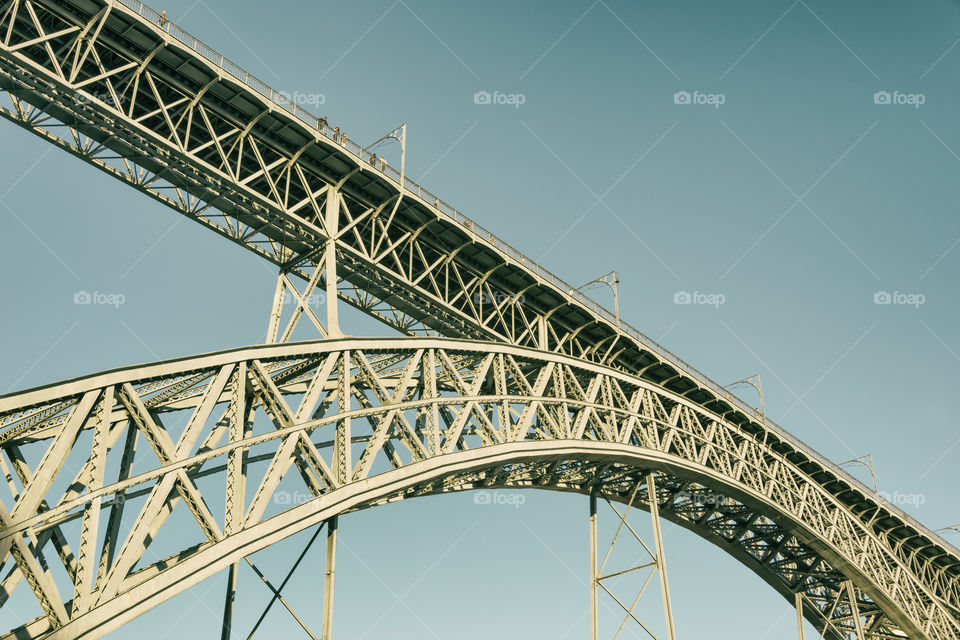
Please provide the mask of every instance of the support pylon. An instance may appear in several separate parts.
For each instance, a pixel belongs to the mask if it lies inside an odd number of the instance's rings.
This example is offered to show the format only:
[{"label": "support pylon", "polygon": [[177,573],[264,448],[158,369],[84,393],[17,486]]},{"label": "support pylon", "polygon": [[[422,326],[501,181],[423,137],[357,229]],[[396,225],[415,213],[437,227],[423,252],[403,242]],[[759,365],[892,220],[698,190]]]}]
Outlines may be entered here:
[{"label": "support pylon", "polygon": [[[599,640],[599,613],[598,598],[600,589],[607,593],[626,614],[614,636],[614,640],[620,637],[628,621],[632,620],[642,627],[652,638],[658,637],[633,613],[650,582],[654,572],[659,574],[663,607],[668,640],[676,640],[676,636],[667,574],[662,532],[660,521],[655,476],[652,471],[645,476],[648,495],[648,507],[650,511],[655,542],[655,554],[626,520],[641,485],[637,483],[622,515],[611,502],[607,501],[619,518],[617,529],[602,561],[598,565],[597,542],[597,492],[591,493],[589,530],[590,536],[590,564],[591,640]],[[604,569],[621,532],[625,527],[650,555],[650,562],[604,575]],[[604,584],[605,580],[643,569],[650,570],[641,588],[629,607]]]},{"label": "support pylon", "polygon": [[338,530],[338,517],[334,516],[328,521],[327,530],[327,542],[326,563],[323,608],[323,618],[321,634],[321,640],[332,640],[332,625],[336,555],[336,550]]}]

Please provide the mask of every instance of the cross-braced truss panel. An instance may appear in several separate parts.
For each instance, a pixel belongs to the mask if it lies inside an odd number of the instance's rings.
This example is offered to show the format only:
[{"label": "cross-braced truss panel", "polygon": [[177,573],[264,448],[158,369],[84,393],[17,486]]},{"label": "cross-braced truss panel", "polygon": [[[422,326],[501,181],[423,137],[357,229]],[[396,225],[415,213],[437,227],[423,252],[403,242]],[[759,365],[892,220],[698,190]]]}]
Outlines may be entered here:
[{"label": "cross-braced truss panel", "polygon": [[[806,617],[831,638],[855,638],[859,627],[872,638],[956,638],[960,628],[955,614],[906,568],[906,561],[884,539],[868,529],[817,482],[768,445],[675,394],[612,369],[522,348],[439,339],[332,340],[258,347],[111,373],[0,399],[0,461],[9,486],[2,507],[0,605],[17,589],[30,590],[44,613],[8,637],[96,637],[246,554],[338,513],[414,496],[487,487],[532,487],[587,493],[595,490],[608,499],[626,503],[638,491],[645,502],[645,473],[656,472],[660,513],[730,552],[788,598],[800,592]],[[193,539],[165,537],[165,526],[179,517],[176,531],[193,530]]]}]

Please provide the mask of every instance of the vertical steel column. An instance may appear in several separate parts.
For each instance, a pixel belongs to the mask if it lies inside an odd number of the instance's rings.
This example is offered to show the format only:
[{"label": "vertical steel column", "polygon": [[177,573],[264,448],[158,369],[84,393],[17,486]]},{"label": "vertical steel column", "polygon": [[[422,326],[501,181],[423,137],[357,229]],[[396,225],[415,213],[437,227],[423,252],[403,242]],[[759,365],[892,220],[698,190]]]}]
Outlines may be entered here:
[{"label": "vertical steel column", "polygon": [[223,618],[223,622],[221,640],[231,640],[232,621],[238,576],[238,563],[234,562],[229,568]]},{"label": "vertical steel column", "polygon": [[860,615],[859,608],[856,597],[856,593],[852,581],[846,580],[846,587],[847,595],[849,602],[850,610],[855,623],[858,640],[866,640],[866,635]]},{"label": "vertical steel column", "polygon": [[599,632],[598,589],[598,552],[597,543],[598,539],[597,532],[597,500],[596,491],[592,491],[589,500],[589,534],[590,556],[590,596],[591,618],[591,640],[598,640]]},{"label": "vertical steel column", "polygon": [[276,287],[269,320],[267,334],[265,344],[272,344],[277,342],[280,322],[286,293],[286,289],[281,272],[277,279]]},{"label": "vertical steel column", "polygon": [[[241,529],[245,511],[246,471],[247,451],[238,448],[231,451],[227,459],[226,497],[225,501],[224,534],[228,536],[235,534]],[[224,416],[228,418],[228,439],[230,443],[237,443],[245,438],[249,427],[248,420],[248,400],[246,392],[247,378],[246,363],[239,363],[231,375],[230,405]],[[239,562],[234,562],[229,569],[223,616],[222,640],[229,640],[231,636],[233,614],[239,570]],[[282,301],[283,283],[278,279],[278,294],[274,302],[276,308],[278,298]]]},{"label": "vertical steel column", "polygon": [[656,545],[656,560],[659,573],[666,626],[669,640],[676,640],[676,636],[669,589],[659,513],[659,505],[657,495],[654,472],[649,472],[647,478],[648,499]]},{"label": "vertical steel column", "polygon": [[325,223],[326,231],[330,238],[325,249],[325,265],[327,326],[331,339],[344,336],[339,327],[338,314],[337,278],[336,261],[336,236],[338,232],[340,200],[339,192],[336,187],[332,186],[328,189],[325,207]]},{"label": "vertical steel column", "polygon": [[327,540],[326,563],[323,608],[323,616],[321,636],[321,640],[332,640],[332,623],[336,554],[336,549],[338,525],[338,517],[334,516],[327,522]]},{"label": "vertical steel column", "polygon": [[802,592],[795,592],[795,604],[797,613],[798,635],[799,640],[805,640],[803,608]]}]

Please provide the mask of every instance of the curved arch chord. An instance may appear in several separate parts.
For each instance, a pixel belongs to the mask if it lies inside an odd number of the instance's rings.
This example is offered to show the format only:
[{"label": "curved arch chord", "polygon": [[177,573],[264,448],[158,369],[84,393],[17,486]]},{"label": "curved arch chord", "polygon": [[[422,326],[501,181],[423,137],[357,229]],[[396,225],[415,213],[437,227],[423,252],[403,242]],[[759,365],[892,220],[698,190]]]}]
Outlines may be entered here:
[{"label": "curved arch chord", "polygon": [[[253,347],[113,371],[0,398],[0,456],[12,500],[0,510],[1,606],[17,588],[31,591],[45,613],[3,638],[97,638],[243,557],[334,515],[409,497],[486,487],[527,487],[599,494],[621,503],[645,484],[644,473],[656,471],[660,514],[706,538],[741,561],[792,603],[800,593],[806,618],[829,637],[854,637],[859,626],[869,638],[956,638],[960,633],[960,617],[943,596],[942,583],[911,572],[909,559],[822,484],[772,446],[680,396],[622,372],[559,355],[499,344],[408,339],[354,339]],[[174,539],[164,527],[176,512],[198,526],[196,544],[173,546],[174,554],[152,563],[149,558]],[[854,605],[836,606],[845,588],[853,594]],[[52,577],[51,560],[62,566],[66,579]],[[307,501],[294,505],[292,491],[302,491]],[[79,520],[73,538],[64,524]]]}]

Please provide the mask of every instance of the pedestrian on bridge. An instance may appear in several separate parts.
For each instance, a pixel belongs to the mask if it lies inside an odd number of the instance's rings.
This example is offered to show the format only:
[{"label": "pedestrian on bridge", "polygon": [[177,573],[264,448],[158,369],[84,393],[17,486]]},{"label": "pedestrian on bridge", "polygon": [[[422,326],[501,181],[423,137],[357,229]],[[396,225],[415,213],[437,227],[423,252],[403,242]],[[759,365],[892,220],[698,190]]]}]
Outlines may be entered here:
[{"label": "pedestrian on bridge", "polygon": [[165,10],[160,13],[158,24],[161,28],[165,27],[168,22],[167,16],[167,12]]}]

